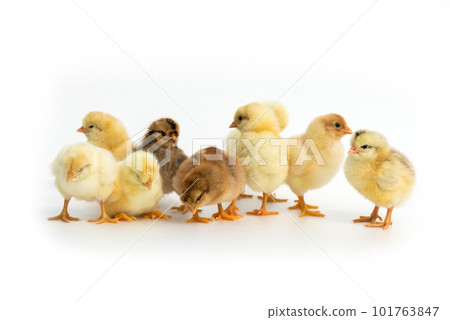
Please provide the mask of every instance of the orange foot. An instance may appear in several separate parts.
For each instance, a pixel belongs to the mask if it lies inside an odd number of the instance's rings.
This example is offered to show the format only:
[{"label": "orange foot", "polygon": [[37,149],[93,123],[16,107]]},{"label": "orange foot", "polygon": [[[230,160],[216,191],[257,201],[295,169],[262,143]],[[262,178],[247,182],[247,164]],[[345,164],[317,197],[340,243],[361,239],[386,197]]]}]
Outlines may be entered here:
[{"label": "orange foot", "polygon": [[383,228],[383,230],[387,230],[392,224],[392,222],[388,222],[384,221],[382,222],[378,222],[370,224],[366,224],[365,227],[374,228]]},{"label": "orange foot", "polygon": [[298,196],[299,200],[294,201],[297,203],[297,204],[288,208],[288,209],[292,210],[296,209],[300,209],[301,212],[300,217],[308,216],[325,217],[325,215],[321,213],[317,209],[320,207],[306,204],[303,196]]},{"label": "orange foot", "polygon": [[[175,210],[183,212],[181,213],[183,214],[187,213],[189,210],[188,206],[182,205],[177,207],[173,207],[170,209]],[[202,212],[202,210],[200,209],[196,210],[199,212]]]},{"label": "orange foot", "polygon": [[109,216],[103,217],[102,216],[96,219],[89,219],[88,222],[95,222],[96,224],[109,223],[115,223],[119,222],[115,220],[108,217]]},{"label": "orange foot", "polygon": [[[289,200],[287,199],[280,199],[276,198],[276,193],[272,193],[274,194],[270,194],[267,200],[267,202],[272,202],[270,203],[277,202],[286,202]],[[258,199],[263,200],[263,197],[262,196],[258,196]]]},{"label": "orange foot", "polygon": [[153,220],[157,218],[160,219],[169,219],[173,216],[167,215],[158,210],[145,214],[143,214],[142,217],[151,219]]},{"label": "orange foot", "polygon": [[263,198],[262,196],[263,201],[262,205],[260,209],[256,209],[246,213],[249,215],[256,215],[260,216],[271,215],[277,215],[280,213],[276,212],[267,211],[266,206],[267,201],[268,203],[268,199],[269,195],[267,193],[263,193]]},{"label": "orange foot", "polygon": [[254,198],[254,196],[252,195],[247,194],[243,193],[241,193],[238,197],[239,200],[245,198]]},{"label": "orange foot", "polygon": [[122,212],[123,213],[119,213],[115,215],[113,220],[118,221],[132,221],[137,219],[133,216],[129,216],[126,214]]},{"label": "orange foot", "polygon": [[64,206],[60,214],[54,217],[51,217],[47,219],[50,221],[61,220],[67,223],[68,223],[71,221],[78,221],[81,219],[74,217],[70,216],[67,210],[68,208],[68,204],[70,200],[71,199],[65,199],[64,202]]},{"label": "orange foot", "polygon": [[377,222],[365,225],[366,227],[373,228],[382,228],[383,230],[387,230],[392,224],[391,218],[393,210],[394,207],[392,207],[388,209],[386,216],[383,222]]},{"label": "orange foot", "polygon": [[242,218],[243,216],[238,213],[239,209],[236,205],[236,200],[233,200],[230,204],[225,210],[226,213],[237,218],[238,219]]},{"label": "orange foot", "polygon": [[218,206],[218,212],[211,216],[217,220],[223,220],[234,221],[235,219],[239,219],[241,216],[237,214],[238,215],[233,215],[229,214],[230,211],[227,212],[231,205],[225,210],[224,211],[221,203],[219,203]]},{"label": "orange foot", "polygon": [[81,219],[74,217],[70,216],[67,212],[62,212],[58,215],[53,217],[49,217],[48,220],[50,221],[61,220],[67,223],[68,223],[71,221],[78,221]]},{"label": "orange foot", "polygon": [[100,201],[101,211],[101,215],[99,218],[95,219],[89,219],[88,222],[95,222],[96,224],[109,223],[115,223],[119,222],[115,220],[110,218],[109,217],[106,212],[104,205],[104,201]]},{"label": "orange foot", "polygon": [[360,218],[358,219],[354,219],[353,222],[355,223],[357,223],[364,222],[362,223],[369,222],[372,224],[375,224],[377,219],[382,220],[382,218],[378,215],[379,207],[377,206],[376,205],[373,211],[370,216],[360,216]]},{"label": "orange foot", "polygon": [[187,220],[186,222],[189,223],[197,222],[204,223],[208,223],[214,219],[210,218],[207,218],[199,217],[198,213],[197,212],[193,213],[193,218]]}]

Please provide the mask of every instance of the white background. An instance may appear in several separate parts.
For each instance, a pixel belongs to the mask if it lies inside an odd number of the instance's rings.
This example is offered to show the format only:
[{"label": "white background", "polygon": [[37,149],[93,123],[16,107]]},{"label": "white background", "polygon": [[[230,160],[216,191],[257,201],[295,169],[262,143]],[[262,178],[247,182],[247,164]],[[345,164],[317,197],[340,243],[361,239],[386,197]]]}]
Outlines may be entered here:
[{"label": "white background", "polygon": [[[353,307],[370,313],[372,306],[441,306],[438,319],[448,319],[449,253],[448,218],[448,116],[450,4],[445,1],[378,1],[367,13],[372,1],[81,1],[24,1],[0,5],[1,50],[0,65],[2,129],[1,186],[2,197],[0,288],[0,313],[4,319],[35,318],[56,319],[104,318],[115,319],[266,319],[268,307]],[[186,217],[174,211],[172,221],[142,221],[112,225],[95,225],[84,221],[77,223],[48,222],[46,218],[60,213],[62,202],[49,171],[49,165],[63,145],[86,140],[76,131],[86,113],[93,110],[107,111],[122,120],[132,136],[161,116],[174,117],[181,125],[180,146],[191,155],[193,138],[224,138],[237,107],[250,102],[280,98],[290,111],[290,123],[283,136],[301,133],[315,116],[331,112],[343,114],[352,130],[366,128],[383,132],[393,146],[405,153],[417,168],[417,184],[413,198],[404,206],[395,210],[391,230],[368,229],[350,220],[372,211],[372,205],[354,191],[341,172],[329,185],[305,195],[309,203],[320,205],[327,218],[298,217],[298,212],[284,212],[295,198],[285,186],[277,194],[290,199],[288,204],[269,205],[281,213],[274,217],[247,216],[236,222],[221,221],[208,224],[185,224]],[[84,220],[98,215],[98,204],[71,201],[70,213]],[[241,200],[241,213],[259,206],[258,200]],[[165,210],[178,200],[174,194],[162,198],[160,205]],[[203,213],[207,216],[216,208],[208,206]],[[349,137],[342,141],[348,147]]]}]

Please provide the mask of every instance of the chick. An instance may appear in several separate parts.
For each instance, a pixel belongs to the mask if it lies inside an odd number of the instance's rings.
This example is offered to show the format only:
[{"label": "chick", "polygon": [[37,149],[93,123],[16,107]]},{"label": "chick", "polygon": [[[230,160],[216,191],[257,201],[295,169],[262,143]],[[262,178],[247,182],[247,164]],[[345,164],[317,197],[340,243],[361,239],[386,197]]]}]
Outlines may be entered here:
[{"label": "chick", "polygon": [[88,220],[92,222],[102,223],[109,222],[113,223],[118,222],[109,218],[105,210],[104,202],[109,197],[113,190],[113,186],[118,174],[118,165],[113,155],[108,151],[104,149],[96,147],[88,143],[81,143],[68,146],[61,151],[52,164],[52,171],[55,176],[55,183],[62,196],[64,197],[64,206],[62,212],[57,216],[48,219],[51,220],[61,220],[65,222],[73,220],[80,220],[70,216],[67,210],[68,204],[72,197],[82,200],[91,201],[99,201],[101,208],[101,218]]},{"label": "chick", "polygon": [[[237,212],[236,200],[245,187],[246,178],[244,169],[238,159],[221,150],[213,147],[200,150],[181,165],[174,179],[174,185],[175,189],[180,195],[180,200],[188,207],[192,210],[193,217],[186,222],[198,222],[207,223],[213,219],[200,217],[198,214],[199,207],[208,205],[217,204],[219,211],[212,216],[218,220],[223,219],[233,221],[241,217]],[[224,211],[221,203],[225,201],[233,201]]]},{"label": "chick", "polygon": [[298,196],[297,205],[288,208],[291,209],[300,209],[301,213],[300,217],[308,215],[311,216],[324,217],[324,214],[320,213],[317,206],[312,206],[305,204],[304,195],[308,190],[317,189],[329,183],[335,176],[338,172],[345,156],[345,150],[340,140],[343,136],[353,133],[348,126],[343,117],[337,114],[327,114],[316,118],[310,124],[304,134],[290,138],[297,140],[297,144],[289,146],[288,150],[289,172],[288,177],[286,182],[292,191]]},{"label": "chick", "polygon": [[281,162],[280,146],[281,138],[279,134],[287,125],[288,121],[288,116],[286,108],[279,103],[269,103],[252,103],[239,108],[236,112],[230,128],[237,128],[240,132],[240,138],[236,143],[237,156],[241,159],[247,175],[247,183],[250,188],[257,192],[263,192],[261,208],[247,213],[254,215],[274,215],[279,213],[267,211],[266,206],[270,194],[286,181],[288,170],[288,165]]},{"label": "chick", "polygon": [[[371,131],[363,130],[359,130],[352,136],[350,150],[344,166],[345,175],[350,184],[361,194],[366,198],[376,204],[371,216],[362,216],[358,219],[353,220],[353,222],[371,222],[365,227],[377,227],[387,230],[392,223],[391,218],[394,207],[403,204],[411,194],[415,183],[415,172],[412,164],[403,154],[389,146],[386,140],[381,134]],[[383,222],[376,222],[377,219],[383,220],[378,214],[379,207],[383,207],[387,208],[387,213]]]},{"label": "chick", "polygon": [[178,123],[171,119],[167,118],[163,118],[153,122],[149,127],[143,141],[142,149],[152,152],[161,164],[161,162],[169,161],[160,167],[160,172],[162,179],[163,192],[166,194],[170,193],[174,191],[173,183],[172,181],[175,176],[177,171],[181,164],[188,158],[184,152],[177,146],[180,130]]},{"label": "chick", "polygon": [[108,114],[101,112],[91,112],[83,118],[82,126],[77,131],[85,134],[88,140],[88,142],[96,146],[109,150],[119,161],[125,159],[127,152],[127,144],[130,143],[130,148],[135,148],[129,141],[129,136],[123,124],[116,118]]},{"label": "chick", "polygon": [[154,156],[150,153],[140,150],[129,155],[126,159],[119,163],[119,172],[118,177],[114,184],[114,190],[104,204],[108,213],[115,216],[114,220],[125,220],[129,221],[137,219],[134,217],[141,214],[148,218],[170,218],[170,216],[165,215],[160,211],[154,210],[158,207],[158,202],[163,196],[161,176],[160,177],[157,161]]},{"label": "chick", "polygon": [[[180,129],[178,123],[172,119],[168,118],[162,118],[155,121],[150,125],[142,143],[142,149],[152,152],[156,157],[161,165],[160,168],[160,172],[162,179],[163,192],[167,194],[175,191],[173,184],[173,180],[181,164],[188,158],[184,152],[177,145],[180,133]],[[174,207],[171,209],[183,211],[183,214],[189,210],[183,205],[178,207]]]}]

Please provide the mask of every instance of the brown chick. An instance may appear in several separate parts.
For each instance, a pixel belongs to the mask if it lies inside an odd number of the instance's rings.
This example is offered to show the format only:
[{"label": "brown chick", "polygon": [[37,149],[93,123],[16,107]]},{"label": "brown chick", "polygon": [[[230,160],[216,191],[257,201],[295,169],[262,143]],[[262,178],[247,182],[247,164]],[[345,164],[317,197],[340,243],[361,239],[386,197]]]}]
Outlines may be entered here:
[{"label": "brown chick", "polygon": [[[199,207],[210,205],[217,204],[219,211],[212,216],[218,220],[223,219],[233,221],[241,216],[237,213],[236,200],[245,188],[246,180],[246,175],[239,159],[221,150],[213,147],[200,150],[181,165],[173,181],[175,189],[180,195],[180,199],[184,205],[192,210],[193,217],[186,222],[198,222],[207,223],[213,219],[199,217],[198,212]],[[224,211],[221,203],[225,201],[233,201]]]},{"label": "brown chick", "polygon": [[177,145],[180,130],[177,122],[168,118],[163,118],[153,122],[149,127],[142,143],[142,149],[153,153],[156,157],[160,166],[160,173],[162,178],[163,192],[167,194],[175,191],[172,181],[176,174],[181,164],[188,158],[184,152]]},{"label": "brown chick", "polygon": [[121,121],[111,115],[101,112],[91,112],[83,118],[82,126],[77,131],[85,134],[88,142],[96,146],[109,150],[115,157],[118,161],[125,159],[127,152],[127,147],[130,147],[130,152],[134,150],[133,144],[130,141],[127,131]]}]

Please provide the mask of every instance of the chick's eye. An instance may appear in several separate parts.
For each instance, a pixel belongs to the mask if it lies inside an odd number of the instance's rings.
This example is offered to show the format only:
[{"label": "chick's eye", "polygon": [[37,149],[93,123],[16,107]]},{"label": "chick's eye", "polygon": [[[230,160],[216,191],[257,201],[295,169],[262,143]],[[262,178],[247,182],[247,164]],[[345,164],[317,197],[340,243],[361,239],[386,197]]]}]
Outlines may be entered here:
[{"label": "chick's eye", "polygon": [[89,128],[92,128],[90,129],[94,128],[94,125],[90,125]]},{"label": "chick's eye", "polygon": [[243,119],[242,115],[241,117],[240,115],[238,118],[239,121],[242,121]]},{"label": "chick's eye", "polygon": [[360,147],[363,149],[367,149],[371,147],[368,145],[364,145]]},{"label": "chick's eye", "polygon": [[196,201],[196,203],[200,201],[202,197],[202,195],[201,195],[196,199],[195,203]]},{"label": "chick's eye", "polygon": [[336,128],[340,128],[341,126],[342,125],[338,122],[336,122],[335,125]]},{"label": "chick's eye", "polygon": [[80,168],[78,172],[81,173],[85,168],[85,166],[84,166]]}]

